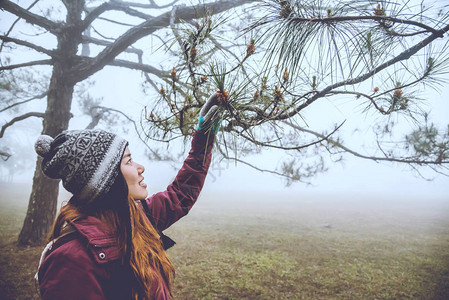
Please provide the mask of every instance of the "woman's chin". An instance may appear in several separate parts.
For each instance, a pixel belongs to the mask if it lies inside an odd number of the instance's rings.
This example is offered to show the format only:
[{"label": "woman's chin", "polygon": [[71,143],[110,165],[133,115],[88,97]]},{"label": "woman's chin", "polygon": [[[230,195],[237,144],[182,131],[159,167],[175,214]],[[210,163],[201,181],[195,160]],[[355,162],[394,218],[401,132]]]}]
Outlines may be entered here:
[{"label": "woman's chin", "polygon": [[130,191],[129,195],[132,199],[137,200],[143,200],[147,198],[148,196],[148,191],[144,188],[140,186],[138,190],[136,191]]}]

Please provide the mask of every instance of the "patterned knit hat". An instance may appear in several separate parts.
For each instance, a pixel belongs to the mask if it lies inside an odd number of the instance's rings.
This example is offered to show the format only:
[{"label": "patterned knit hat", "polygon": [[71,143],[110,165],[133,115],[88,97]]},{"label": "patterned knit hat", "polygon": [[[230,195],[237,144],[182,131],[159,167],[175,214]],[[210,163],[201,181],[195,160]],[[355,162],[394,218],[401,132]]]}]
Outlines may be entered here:
[{"label": "patterned knit hat", "polygon": [[51,178],[58,179],[62,179],[63,186],[77,198],[79,204],[86,204],[91,202],[95,199],[104,195],[109,191],[117,176],[119,174],[121,159],[128,142],[115,134],[100,130],[83,130],[81,131],[65,131],[60,134],[54,139],[46,135],[41,135],[36,142],[35,149],[38,154],[43,157],[41,168],[44,174]]}]

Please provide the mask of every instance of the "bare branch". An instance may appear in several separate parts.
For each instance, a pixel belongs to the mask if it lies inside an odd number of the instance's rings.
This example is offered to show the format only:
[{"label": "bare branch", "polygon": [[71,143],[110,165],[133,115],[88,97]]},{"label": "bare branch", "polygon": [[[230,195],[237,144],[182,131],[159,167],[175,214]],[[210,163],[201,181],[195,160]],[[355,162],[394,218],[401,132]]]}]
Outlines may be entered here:
[{"label": "bare branch", "polygon": [[[148,83],[156,90],[158,89],[155,82],[151,79],[147,71],[142,70],[145,78]],[[146,65],[143,62],[143,51],[137,54],[138,58],[138,61],[140,65]],[[158,77],[160,78],[166,81],[167,81],[167,79],[163,77],[159,76]]]},{"label": "bare branch", "polygon": [[131,69],[140,70],[144,72],[150,73],[162,78],[163,77],[167,77],[167,74],[161,70],[149,65],[138,63],[122,60],[116,59],[109,63],[108,64],[108,65],[113,66],[123,67]]},{"label": "bare branch", "polygon": [[102,17],[98,17],[98,20],[101,20],[111,23],[123,26],[132,27],[134,26],[134,24],[117,21],[109,18]]},{"label": "bare branch", "polygon": [[[88,63],[90,64],[82,63],[74,68],[71,73],[73,82],[78,82],[83,80],[102,68],[115,58],[119,54],[135,42],[144,37],[162,28],[169,26],[171,12],[169,11],[147,21],[130,29],[120,37],[116,39],[114,43],[107,47],[95,57],[94,61]],[[225,0],[217,2],[209,3],[199,6],[192,6],[186,7],[177,14],[176,22],[180,22],[180,20],[185,20],[187,21],[195,18],[199,18],[208,14],[216,14],[227,10],[231,8],[254,2],[256,0]]]},{"label": "bare branch", "polygon": [[243,164],[252,168],[260,172],[266,173],[270,173],[275,175],[289,179],[293,179],[291,177],[285,174],[278,172],[274,170],[264,169],[258,167],[254,165],[236,157],[231,157],[226,154],[220,147],[217,147],[217,148],[224,159],[230,160]]},{"label": "bare branch", "polygon": [[[82,36],[82,43],[91,43],[102,46],[108,46],[112,44],[112,42],[106,41],[99,39],[94,38],[86,36]],[[125,49],[124,52],[138,54],[136,55],[140,55],[144,52],[142,50],[134,48],[128,47],[130,48]]]},{"label": "bare branch", "polygon": [[57,34],[61,25],[53,22],[44,17],[34,14],[16,4],[6,0],[2,0],[0,3],[0,8],[1,8],[17,16],[18,17],[23,19],[29,23],[39,26],[45,29],[54,34]]},{"label": "bare branch", "polygon": [[9,153],[4,151],[0,151],[0,157],[1,157],[3,161],[7,161],[12,155]]},{"label": "bare branch", "polygon": [[55,58],[56,54],[54,51],[50,50],[44,48],[29,42],[13,38],[7,37],[9,36],[0,35],[0,39],[4,41],[5,43],[10,42],[33,49],[37,51],[48,55]]},{"label": "bare branch", "polygon": [[88,130],[94,129],[98,124],[102,117],[103,113],[103,112],[98,111],[95,115],[91,115],[92,120],[91,121],[86,127],[85,129]]},{"label": "bare branch", "polygon": [[48,93],[48,91],[45,92],[41,94],[26,100],[15,103],[4,108],[0,110],[0,112],[1,112],[5,111],[14,107],[22,104],[27,103],[33,100],[40,99],[44,98]]},{"label": "bare branch", "polygon": [[111,4],[111,2],[105,2],[107,3],[103,3],[99,6],[93,9],[84,9],[89,12],[87,16],[85,18],[83,22],[82,32],[88,28],[96,18],[106,11],[107,11]]},{"label": "bare branch", "polygon": [[175,0],[167,4],[163,5],[157,5],[154,1],[150,0],[150,4],[146,4],[131,2],[123,1],[119,0],[115,0],[115,1],[121,3],[119,4],[125,5],[131,7],[136,7],[148,9],[160,9],[164,8],[169,7],[177,3],[180,0]]},{"label": "bare branch", "polygon": [[310,143],[298,146],[292,147],[288,147],[275,145],[268,143],[261,142],[252,137],[242,133],[239,135],[257,145],[261,146],[266,147],[284,150],[299,150],[304,149],[309,147],[323,142],[324,141],[328,141],[333,134],[340,129],[344,122],[335,128],[332,132],[325,136],[324,135],[320,136],[319,135],[319,139]]},{"label": "bare branch", "polygon": [[45,117],[45,113],[37,112],[30,112],[25,114],[14,118],[10,121],[3,125],[0,132],[0,138],[2,138],[6,129],[11,126],[15,123],[19,121],[21,121],[30,117],[38,117],[43,118]]},{"label": "bare branch", "polygon": [[385,157],[380,157],[364,155],[357,152],[343,145],[339,142],[334,140],[314,131],[301,127],[288,121],[282,121],[286,124],[297,130],[309,133],[325,140],[332,145],[339,148],[345,152],[352,154],[354,156],[365,159],[376,161],[383,161],[405,163],[409,164],[428,165],[432,165],[449,164],[449,160],[445,161],[437,161],[421,160],[417,160],[413,158],[398,158],[388,157],[385,153]]},{"label": "bare branch", "polygon": [[[117,59],[107,64],[109,66],[113,66],[122,67],[130,69],[139,70],[143,72],[147,81],[152,85],[155,90],[159,90],[157,86],[151,79],[148,75],[148,73],[152,74],[158,77],[168,83],[169,83],[168,74],[170,73],[156,68],[150,65],[144,64],[140,62],[138,63],[122,60]],[[178,83],[180,85],[184,87],[189,88],[186,84]],[[185,96],[184,90],[177,90],[181,93]],[[142,60],[139,58],[140,61]]]},{"label": "bare branch", "polygon": [[[8,31],[7,31],[5,35],[8,36],[12,31],[15,26],[21,19],[19,16],[13,23],[10,27]],[[32,4],[30,4],[26,10],[29,11],[35,4],[39,2],[39,0],[35,0]],[[3,47],[4,43],[3,40],[0,46],[0,52],[2,52]]]},{"label": "bare branch", "polygon": [[52,65],[53,63],[54,62],[50,59],[46,60],[41,60],[35,61],[19,64],[14,65],[0,66],[0,71],[16,69],[26,67],[40,65]]},{"label": "bare branch", "polygon": [[368,99],[373,105],[377,111],[378,110],[381,113],[385,115],[391,114],[394,111],[391,109],[385,110],[376,103],[375,99],[371,96],[360,92],[344,91],[332,91],[328,94],[331,95],[337,95],[341,94],[348,95],[356,95],[354,96],[359,97],[361,96]]},{"label": "bare branch", "polygon": [[[121,115],[125,117],[128,121],[132,123],[137,134],[139,138],[147,148],[149,151],[155,155],[155,157],[160,158],[160,156],[150,147],[148,145],[145,140],[141,135],[138,129],[136,122],[131,118],[121,111],[116,109],[106,107],[102,106],[94,106],[90,109],[98,109],[102,111],[103,113],[106,112],[113,112]],[[95,118],[94,122],[98,123],[98,122],[100,118]],[[91,123],[93,126],[92,122]]]},{"label": "bare branch", "polygon": [[94,9],[85,9],[90,13],[86,17],[83,22],[83,26],[81,27],[81,31],[83,31],[89,27],[95,19],[96,19],[104,12],[112,10],[121,11],[131,16],[138,17],[145,20],[152,18],[152,16],[130,8],[130,6],[120,2],[121,1],[111,1],[102,4]]},{"label": "bare branch", "polygon": [[[93,26],[89,27],[94,30],[94,32],[104,39],[105,40],[109,40],[111,44],[114,40],[114,38],[112,37],[108,37],[101,33]],[[121,23],[123,22],[117,23],[119,22],[114,22],[112,23],[121,25],[125,26],[129,26],[132,27],[132,25],[128,25]]]},{"label": "bare branch", "polygon": [[0,157],[4,160],[2,161],[6,161],[11,157],[11,153],[6,152],[4,151],[0,151]]}]

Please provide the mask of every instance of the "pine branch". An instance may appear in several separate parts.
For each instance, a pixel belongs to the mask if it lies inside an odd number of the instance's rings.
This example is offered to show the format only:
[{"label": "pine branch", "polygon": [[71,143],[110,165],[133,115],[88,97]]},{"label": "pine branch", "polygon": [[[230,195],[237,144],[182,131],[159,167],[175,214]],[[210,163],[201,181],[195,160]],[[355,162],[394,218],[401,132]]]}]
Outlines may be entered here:
[{"label": "pine branch", "polygon": [[425,29],[420,33],[428,32],[439,35],[439,37],[443,37],[444,31],[442,34],[440,30],[431,27],[423,23],[411,20],[385,16],[335,16],[337,17],[311,18],[307,18],[295,17],[289,18],[289,21],[300,23],[315,23],[334,24],[340,22],[348,22],[369,20],[379,22],[384,22],[386,21],[394,23],[411,25]]},{"label": "pine branch", "polygon": [[35,112],[30,112],[25,114],[14,118],[10,121],[3,125],[0,132],[0,138],[2,138],[6,129],[11,126],[15,123],[21,121],[30,117],[38,117],[43,118],[45,117],[45,113]]},{"label": "pine branch", "polygon": [[354,85],[362,82],[378,73],[383,70],[397,63],[408,59],[422,49],[438,38],[445,34],[449,29],[449,25],[446,25],[445,27],[432,34],[426,38],[401,53],[395,57],[366,73],[355,78],[342,81],[329,86],[320,91],[319,91],[302,104],[297,107],[289,113],[281,115],[276,119],[283,120],[291,118],[295,115],[300,111],[308,106],[314,102],[318,99],[325,96],[333,90],[340,87],[350,85]]}]

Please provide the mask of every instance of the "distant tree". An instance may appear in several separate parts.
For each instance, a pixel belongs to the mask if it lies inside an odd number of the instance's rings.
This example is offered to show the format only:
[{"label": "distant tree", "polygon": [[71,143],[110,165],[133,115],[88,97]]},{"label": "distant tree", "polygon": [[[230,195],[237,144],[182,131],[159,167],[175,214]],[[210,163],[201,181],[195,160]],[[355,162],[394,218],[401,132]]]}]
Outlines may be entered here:
[{"label": "distant tree", "polygon": [[1,150],[0,153],[1,158],[5,161],[6,161],[11,157],[11,153],[7,150],[10,150],[8,149],[5,150]]},{"label": "distant tree", "polygon": [[[9,135],[0,139],[0,155],[2,159],[0,161],[0,181],[11,183],[13,182],[16,176],[26,173],[31,168],[28,166],[33,165],[35,159],[33,146],[29,140],[28,142],[28,137],[21,133],[17,133],[21,130],[26,130],[31,131],[25,126],[35,122],[23,122],[21,128],[15,128],[14,132],[15,134]],[[17,145],[27,145],[24,147],[17,147]]]},{"label": "distant tree", "polygon": [[[72,115],[71,110],[75,85],[85,80],[108,65],[143,71],[151,83],[150,74],[161,77],[165,72],[145,63],[143,51],[137,49],[134,44],[147,36],[153,35],[157,38],[157,31],[183,20],[188,21],[203,17],[206,14],[216,14],[252,1],[234,0],[217,1],[199,5],[184,6],[177,8],[177,14],[173,17],[171,8],[180,1],[176,0],[170,3],[160,1],[160,5],[151,0],[146,3],[119,1],[87,1],[81,0],[59,1],[33,1],[26,7],[15,3],[20,1],[11,1],[1,0],[0,5],[2,10],[18,17],[1,36],[1,50],[2,94],[9,93],[12,97],[2,103],[2,110],[9,110],[39,98],[46,98],[46,112],[30,111],[13,118],[2,126],[1,137],[7,128],[22,120],[32,117],[42,118],[43,124],[42,133],[53,137],[67,128]],[[38,157],[27,214],[19,238],[19,243],[24,245],[41,243],[48,233],[55,217],[58,191],[58,180],[47,179],[41,172],[39,167],[41,162]],[[27,61],[27,57],[21,56],[25,61],[11,63],[10,58],[14,57],[15,48],[34,50],[43,59],[34,59]],[[50,70],[50,78],[27,78],[19,83],[19,78],[33,75],[29,68],[41,66]],[[118,26],[115,37],[109,38],[101,34],[100,26]],[[31,81],[41,83],[42,87],[38,94],[33,94],[29,89]],[[137,58],[133,61],[117,58],[121,53],[133,53]],[[24,32],[15,29],[24,22],[30,24]],[[89,52],[95,46],[99,53],[93,54]],[[36,72],[38,77],[42,71]],[[24,97],[29,92],[29,98]]]},{"label": "distant tree", "polygon": [[[231,160],[282,176],[288,182],[303,181],[328,168],[327,152],[332,161],[339,160],[347,153],[366,159],[407,164],[418,172],[425,166],[442,173],[447,172],[449,139],[449,130],[439,128],[431,122],[420,98],[425,88],[442,86],[448,67],[448,34],[449,24],[447,6],[428,7],[425,2],[349,1],[212,1],[199,6],[181,5],[179,1],[158,6],[155,1],[134,3],[119,0],[103,1],[76,1],[57,2],[35,1],[25,8],[10,1],[0,1],[0,8],[33,25],[39,35],[56,37],[54,48],[32,42],[29,34],[15,33],[16,23],[2,36],[2,71],[13,79],[34,73],[19,73],[34,66],[50,66],[51,72],[48,86],[33,95],[8,101],[6,108],[13,108],[39,97],[47,99],[47,110],[43,113],[28,112],[15,117],[1,127],[3,131],[16,122],[29,117],[43,117],[43,133],[54,136],[67,127],[71,114],[72,100],[75,86],[108,65],[140,70],[146,76],[142,87],[150,96],[140,119],[125,117],[146,134],[142,139],[152,139],[172,145],[192,134],[199,110],[208,94],[218,92],[219,108],[215,117],[222,121],[216,147],[219,159]],[[361,109],[361,116],[376,116],[376,123],[372,124],[374,149],[370,154],[354,149],[339,136],[351,120],[337,124],[338,119],[324,117],[317,122],[309,119],[309,111],[316,107],[324,116],[330,103],[339,99],[354,100]],[[37,167],[29,207],[19,242],[23,244],[39,243],[46,234],[56,211],[57,182],[46,179]],[[244,155],[260,152],[264,149],[274,149],[290,155],[278,169],[272,169],[248,163]],[[93,128],[107,114],[122,113],[102,105],[86,95],[80,106],[92,118],[88,128]],[[5,47],[10,45],[29,48],[43,55],[43,59],[11,64]],[[146,35],[159,41],[159,52],[167,56],[157,64],[143,63],[150,57],[143,51]],[[395,130],[405,120],[412,120],[412,131],[399,139]],[[150,153],[154,158],[177,159],[170,152],[151,149]],[[114,28],[116,33],[103,33],[105,26]],[[14,90],[8,82],[4,82],[5,90]],[[25,78],[19,82],[34,82],[32,78]],[[53,19],[63,14],[66,20]],[[309,123],[322,125],[314,128]]]}]

